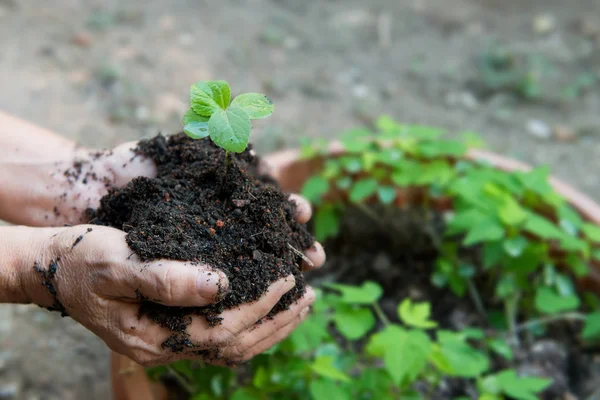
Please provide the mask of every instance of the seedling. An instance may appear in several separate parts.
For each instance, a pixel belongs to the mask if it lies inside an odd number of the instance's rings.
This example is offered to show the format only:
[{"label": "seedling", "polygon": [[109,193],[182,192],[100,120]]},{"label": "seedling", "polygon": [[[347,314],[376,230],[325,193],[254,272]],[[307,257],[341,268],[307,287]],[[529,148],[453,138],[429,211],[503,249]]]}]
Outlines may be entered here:
[{"label": "seedling", "polygon": [[191,139],[200,139],[208,137],[218,146],[226,151],[228,164],[230,152],[241,153],[246,149],[250,138],[251,124],[251,119],[262,119],[271,115],[274,108],[273,103],[267,96],[257,93],[247,93],[237,96],[231,101],[231,92],[229,84],[225,81],[220,80],[216,81],[200,81],[190,87],[190,108],[183,117],[184,131]]}]

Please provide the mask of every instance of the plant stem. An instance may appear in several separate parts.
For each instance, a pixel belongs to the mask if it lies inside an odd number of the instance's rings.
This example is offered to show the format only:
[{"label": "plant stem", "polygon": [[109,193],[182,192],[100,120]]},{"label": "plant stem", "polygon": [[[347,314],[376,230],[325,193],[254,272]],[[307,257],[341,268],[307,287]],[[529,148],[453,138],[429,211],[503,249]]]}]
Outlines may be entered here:
[{"label": "plant stem", "polygon": [[230,153],[227,149],[226,152],[225,162],[226,166],[226,171],[228,171],[231,162],[231,158]]},{"label": "plant stem", "polygon": [[191,395],[195,392],[194,388],[188,381],[186,377],[182,375],[174,368],[170,365],[166,365],[166,367],[169,372],[181,386],[183,389]]},{"label": "plant stem", "polygon": [[487,318],[487,313],[484,305],[476,286],[474,284],[472,279],[468,278],[467,280],[469,292],[472,299],[478,312],[485,318]]},{"label": "plant stem", "polygon": [[382,322],[386,326],[390,324],[390,322],[389,320],[377,302],[376,302],[372,304],[372,306],[375,312],[378,317]]},{"label": "plant stem", "polygon": [[513,340],[513,344],[517,345],[519,342],[517,327],[517,313],[518,305],[520,298],[520,292],[516,292],[513,296],[505,300],[505,311],[508,322],[510,335],[512,340]]},{"label": "plant stem", "polygon": [[558,314],[529,321],[515,327],[516,332],[520,332],[539,325],[547,325],[555,322],[562,321],[583,321],[587,318],[584,314],[576,312],[570,312],[568,313]]}]

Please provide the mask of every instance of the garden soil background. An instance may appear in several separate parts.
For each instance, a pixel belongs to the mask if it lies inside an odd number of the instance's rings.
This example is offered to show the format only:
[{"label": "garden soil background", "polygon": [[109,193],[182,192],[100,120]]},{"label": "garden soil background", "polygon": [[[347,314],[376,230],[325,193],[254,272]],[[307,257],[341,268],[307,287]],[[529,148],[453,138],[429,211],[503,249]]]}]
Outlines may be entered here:
[{"label": "garden soil background", "polygon": [[[592,74],[600,75],[600,3],[596,0],[561,1],[555,0],[331,0],[327,1],[261,0],[119,2],[112,0],[56,0],[48,3],[31,0],[0,0],[0,109],[47,127],[89,146],[106,147],[130,140],[179,131],[181,115],[186,111],[189,84],[201,79],[227,79],[236,93],[249,91],[266,92],[276,105],[274,116],[255,125],[252,138],[261,154],[297,144],[301,136],[332,138],[343,129],[371,123],[380,113],[388,113],[400,121],[441,126],[455,134],[465,130],[481,132],[492,150],[535,164],[550,164],[555,174],[600,201],[600,83],[586,83],[580,97],[557,101],[557,96]],[[109,399],[108,351],[99,340],[71,321],[33,306],[0,306],[0,398],[49,399]],[[477,71],[477,59],[501,45],[519,57],[532,56],[546,67],[538,85],[543,95],[531,102],[517,102],[515,91],[483,91],[486,83]]]}]

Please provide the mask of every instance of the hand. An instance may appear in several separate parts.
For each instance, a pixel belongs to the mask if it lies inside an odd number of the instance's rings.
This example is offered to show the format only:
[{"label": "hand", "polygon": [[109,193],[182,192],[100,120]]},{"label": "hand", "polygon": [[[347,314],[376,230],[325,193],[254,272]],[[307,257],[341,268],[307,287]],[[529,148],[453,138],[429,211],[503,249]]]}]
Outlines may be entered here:
[{"label": "hand", "polygon": [[173,333],[145,317],[139,318],[138,292],[166,306],[202,306],[215,302],[220,288],[227,288],[227,279],[224,274],[207,266],[196,266],[182,262],[162,260],[144,263],[132,254],[124,239],[125,234],[119,230],[99,226],[81,225],[67,228],[41,228],[5,227],[0,229],[0,236],[8,239],[6,246],[15,256],[18,279],[11,285],[22,290],[22,298],[51,309],[59,310],[69,315],[103,339],[110,348],[145,366],[164,364],[181,359],[202,359],[204,355],[198,355],[198,350],[209,350],[210,356],[204,359],[209,363],[228,364],[242,362],[264,351],[283,339],[305,318],[314,299],[314,292],[309,287],[305,295],[284,312],[279,313],[272,319],[255,324],[265,317],[282,296],[294,286],[293,275],[275,282],[259,300],[224,312],[222,324],[209,328],[204,318],[194,316],[187,330],[193,348],[178,354],[161,347],[162,343]]},{"label": "hand", "polygon": [[[98,208],[101,199],[108,191],[109,186],[122,187],[135,178],[141,176],[152,178],[157,172],[153,161],[136,155],[132,150],[137,146],[137,142],[129,142],[121,145],[107,153],[82,152],[83,156],[77,168],[73,168],[73,161],[62,161],[55,164],[55,171],[52,175],[53,179],[47,186],[48,191],[56,194],[47,201],[44,226],[58,226],[66,224],[73,224],[85,223],[85,209],[90,208]],[[321,267],[325,261],[325,253],[321,244],[316,242],[310,249],[305,249],[305,255],[311,261],[302,263],[304,270]],[[307,223],[313,214],[310,205],[302,196],[292,194],[289,200],[295,203],[298,223]],[[262,169],[268,172],[268,166],[263,165]]]}]

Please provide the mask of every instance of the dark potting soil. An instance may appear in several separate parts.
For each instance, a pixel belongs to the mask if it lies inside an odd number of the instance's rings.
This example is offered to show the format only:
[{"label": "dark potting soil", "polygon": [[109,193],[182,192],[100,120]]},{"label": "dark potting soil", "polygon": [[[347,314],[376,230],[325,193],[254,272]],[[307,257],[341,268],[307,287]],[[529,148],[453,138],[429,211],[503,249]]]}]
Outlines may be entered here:
[{"label": "dark potting soil", "polygon": [[98,210],[89,210],[90,222],[125,230],[128,246],[144,261],[159,259],[183,260],[212,266],[224,272],[229,280],[229,289],[218,303],[202,307],[166,307],[145,298],[144,293],[138,292],[138,298],[144,299],[139,312],[174,332],[173,336],[162,345],[178,352],[190,344],[184,331],[191,321],[190,315],[203,315],[211,325],[219,324],[224,310],[257,300],[273,282],[293,273],[297,286],[283,296],[270,315],[286,309],[304,293],[305,286],[301,270],[302,259],[291,248],[302,250],[312,247],[314,240],[305,227],[295,221],[295,206],[280,189],[276,182],[259,171],[260,158],[252,155],[249,149],[239,154],[231,154],[231,162],[226,166],[225,151],[217,147],[209,140],[193,140],[181,133],[167,138],[160,135],[148,141],[141,141],[136,151],[141,156],[155,160],[158,172],[156,178],[137,177],[124,188],[111,190],[102,200]]},{"label": "dark potting soil", "polygon": [[[323,268],[307,275],[308,283],[316,286],[325,281],[360,285],[366,280],[377,281],[385,291],[380,303],[389,320],[398,322],[397,305],[404,299],[408,297],[415,301],[429,301],[432,305],[432,319],[438,322],[443,329],[461,330],[467,327],[478,327],[485,330],[492,329],[487,319],[481,316],[468,293],[461,299],[446,289],[437,288],[431,284],[431,275],[434,270],[444,232],[444,216],[429,210],[414,208],[402,209],[371,206],[369,214],[360,209],[350,209],[345,212],[341,222],[340,234],[335,238],[326,242],[327,260]],[[506,368],[514,368],[519,374],[551,378],[554,382],[540,397],[545,400],[566,399],[587,399],[600,388],[600,348],[589,348],[578,341],[581,325],[569,323],[551,325],[546,333],[541,337],[522,336],[519,344],[513,347],[514,361],[508,361],[498,356],[492,358],[491,370],[496,372]],[[427,398],[439,400],[450,400],[462,396],[476,400],[476,387],[466,379],[445,378],[436,389],[425,382],[419,382],[415,388]],[[473,279],[488,313],[502,308],[493,301],[493,288],[478,269]],[[460,250],[461,261],[477,266],[480,258],[478,248]]]}]

